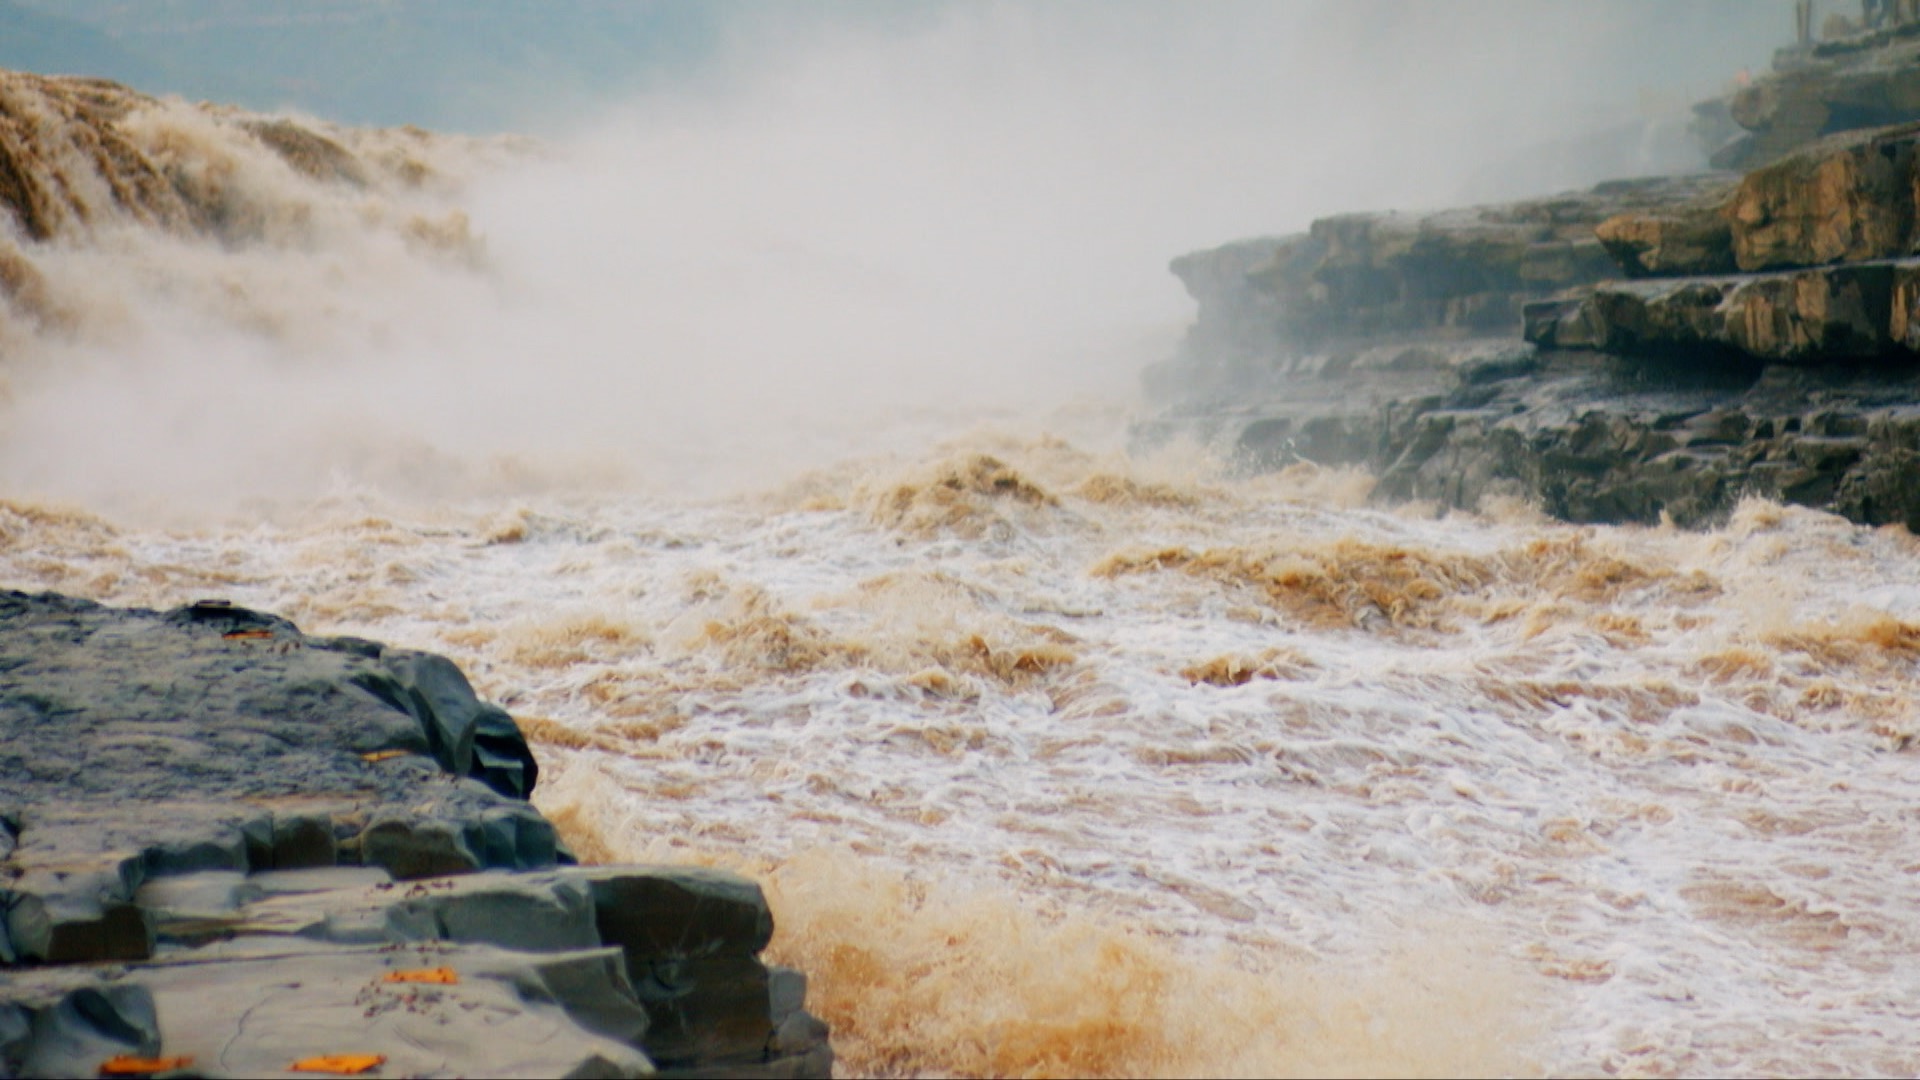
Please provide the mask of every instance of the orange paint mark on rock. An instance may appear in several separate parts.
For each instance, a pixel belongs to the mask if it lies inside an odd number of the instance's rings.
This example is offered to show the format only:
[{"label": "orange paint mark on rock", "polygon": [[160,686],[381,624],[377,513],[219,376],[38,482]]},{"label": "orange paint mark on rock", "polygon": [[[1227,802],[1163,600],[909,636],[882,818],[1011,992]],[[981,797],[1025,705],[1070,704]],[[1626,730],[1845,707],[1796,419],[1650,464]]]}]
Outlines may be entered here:
[{"label": "orange paint mark on rock", "polygon": [[383,976],[382,981],[389,983],[412,983],[446,985],[458,984],[458,976],[452,968],[444,967],[400,970],[389,972]]},{"label": "orange paint mark on rock", "polygon": [[128,1055],[118,1055],[102,1063],[99,1068],[99,1075],[103,1077],[133,1077],[146,1076],[185,1068],[195,1060],[190,1056],[160,1057],[151,1058]]},{"label": "orange paint mark on rock", "polygon": [[387,1061],[385,1055],[375,1054],[358,1055],[348,1054],[344,1055],[328,1055],[303,1059],[290,1065],[288,1071],[320,1073],[334,1075],[359,1075],[380,1067]]}]

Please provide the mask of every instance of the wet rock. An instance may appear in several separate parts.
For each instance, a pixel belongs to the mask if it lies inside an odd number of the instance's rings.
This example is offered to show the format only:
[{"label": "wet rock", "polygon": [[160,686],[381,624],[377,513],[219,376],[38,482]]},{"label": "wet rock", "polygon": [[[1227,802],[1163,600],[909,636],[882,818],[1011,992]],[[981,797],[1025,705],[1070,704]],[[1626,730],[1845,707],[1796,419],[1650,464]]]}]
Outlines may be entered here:
[{"label": "wet rock", "polygon": [[1617,214],[1596,225],[1594,234],[1613,261],[1630,277],[1728,273],[1736,270],[1732,226],[1718,205],[1687,203],[1653,212]]},{"label": "wet rock", "polygon": [[[1578,522],[1654,522],[1665,519],[1687,527],[1720,521],[1743,496],[1755,495],[1827,509],[1862,523],[1920,525],[1920,369],[1911,364],[1796,366],[1750,362],[1735,354],[1696,355],[1678,367],[1669,358],[1633,359],[1592,352],[1540,352],[1533,370],[1493,383],[1471,384],[1455,373],[1451,390],[1369,402],[1367,389],[1344,376],[1319,383],[1295,376],[1284,393],[1249,399],[1232,417],[1201,410],[1190,428],[1173,412],[1136,431],[1140,440],[1213,429],[1217,441],[1315,422],[1339,424],[1348,434],[1341,452],[1312,460],[1316,466],[1358,465],[1376,473],[1375,500],[1424,500],[1471,509],[1494,497],[1519,498],[1558,518]],[[1300,464],[1242,454],[1239,460],[1251,470]]]},{"label": "wet rock", "polygon": [[122,1055],[149,1057],[158,1054],[161,1041],[154,1000],[146,987],[103,979],[88,973],[9,985],[0,996],[0,1074],[25,1077],[97,1076],[101,1062]]},{"label": "wet rock", "polygon": [[57,963],[145,958],[152,951],[153,933],[144,913],[132,903],[117,875],[107,872],[76,872],[46,871],[24,875],[7,891],[7,932],[12,952],[18,960]]},{"label": "wet rock", "polygon": [[1913,251],[1914,203],[1914,142],[1920,127],[1908,126],[1838,136],[1807,146],[1777,163],[1747,174],[1726,205],[1735,262],[1742,271],[1896,258]]},{"label": "wet rock", "polygon": [[566,866],[551,825],[524,801],[538,770],[510,716],[476,699],[464,676],[446,659],[354,639],[308,637],[284,619],[211,601],[167,613],[117,610],[54,595],[0,594],[0,977],[0,1075],[93,1075],[114,1054],[192,1056],[198,1075],[279,1073],[300,1056],[380,1052],[397,1073],[642,1076],[660,1067],[711,1075],[828,1076],[833,1057],[824,1026],[804,1012],[804,978],[773,976],[757,957],[772,936],[772,917],[756,884],[733,875],[696,868]]},{"label": "wet rock", "polygon": [[1718,278],[1688,278],[1608,284],[1595,287],[1583,299],[1550,301],[1528,310],[1523,330],[1528,341],[1546,348],[1589,349],[1625,356],[1662,356],[1676,363],[1714,360],[1717,354],[1732,352],[1763,361],[1816,364],[1878,359],[1905,350],[1909,333],[1906,308],[1896,324],[1894,302],[1896,284],[1920,274],[1920,264],[1883,262],[1818,268],[1774,274]]},{"label": "wet rock", "polygon": [[400,878],[416,878],[468,872],[480,868],[480,861],[457,831],[440,822],[418,819],[400,810],[376,820],[360,837],[360,858],[365,865],[385,867]]},{"label": "wet rock", "polygon": [[597,930],[597,913],[590,881],[583,880],[578,870],[556,875],[511,876],[496,874],[477,875],[452,882],[444,892],[429,892],[424,904],[432,910],[439,935],[449,940],[481,942],[527,951],[563,951],[619,942],[606,939]]},{"label": "wet rock", "polygon": [[772,918],[757,885],[735,876],[695,868],[640,874],[624,870],[589,871],[601,937],[624,948],[636,988],[653,1022],[646,1047],[663,1066],[680,1066],[706,1061],[758,1058],[771,1037],[766,1022],[771,1003],[767,970],[754,958],[772,937]]},{"label": "wet rock", "polygon": [[0,901],[4,901],[6,936],[15,959],[55,963],[141,958],[151,950],[152,930],[144,914],[132,905],[132,895],[146,875],[144,852],[95,827],[101,824],[101,814],[82,810],[65,814],[36,812],[37,808],[22,813],[20,839],[0,869]]},{"label": "wet rock", "polygon": [[[376,953],[398,963],[453,967],[462,979],[479,970],[521,986],[523,995],[562,1003],[580,1028],[639,1047],[661,1068],[757,1075],[821,1075],[831,1056],[824,1025],[804,1012],[805,978],[795,971],[767,968],[756,958],[771,934],[771,917],[757,887],[743,878],[709,870],[667,867],[567,868],[536,874],[490,872],[398,885],[375,870],[317,870],[248,875],[217,871],[149,883],[137,898],[157,924],[161,944],[153,965],[251,963],[270,956],[282,981],[305,984],[305,962]],[[165,1011],[175,976],[150,977],[152,965],[127,975],[153,987]],[[505,965],[522,954],[538,954],[524,970]]]},{"label": "wet rock", "polygon": [[[644,1022],[613,949],[561,953],[517,953],[481,946],[442,945],[418,950],[294,942],[250,955],[234,954],[212,960],[162,958],[126,976],[153,996],[165,1054],[190,1057],[204,1075],[252,1076],[283,1073],[298,1060],[326,1055],[377,1053],[386,1057],[382,1075],[493,1075],[642,1077],[654,1074],[652,1063],[631,1040]],[[394,982],[393,977],[440,969],[453,973],[447,982]]]},{"label": "wet rock", "polygon": [[1644,250],[1640,258],[1662,268],[1692,249],[1709,241],[1678,226],[1630,226],[1621,219],[1638,214],[1658,215],[1683,205],[1710,219],[1734,187],[1734,176],[1707,176],[1614,182],[1549,198],[1423,215],[1355,214],[1321,219],[1297,236],[1244,241],[1184,256],[1170,264],[1200,307],[1179,356],[1147,374],[1149,388],[1167,398],[1229,397],[1282,368],[1288,357],[1395,346],[1449,347],[1475,337],[1512,333],[1526,304],[1619,275],[1607,238],[1595,232],[1604,222],[1621,221],[1608,235],[1618,250]]},{"label": "wet rock", "polygon": [[734,875],[697,867],[659,869],[640,875],[624,868],[599,868],[581,871],[582,878],[592,884],[601,933],[607,940],[621,943],[636,958],[699,958],[712,956],[757,954],[770,941],[773,930],[772,918],[757,884]]},{"label": "wet rock", "polygon": [[1707,146],[1716,169],[1750,169],[1769,164],[1808,143],[1838,133],[1920,120],[1920,25],[1908,23],[1779,52],[1770,71],[1739,91],[1695,111],[1707,116],[1717,109],[1746,132],[1741,138],[1723,142],[1716,127],[1703,125],[1714,140]]},{"label": "wet rock", "polygon": [[[143,876],[206,869],[269,869],[355,858],[392,866],[403,876],[499,866],[550,866],[557,854],[550,826],[519,797],[534,775],[529,767],[495,771],[472,750],[484,730],[500,758],[532,760],[530,752],[498,710],[477,701],[462,676],[444,658],[307,637],[283,620],[212,602],[165,613],[117,611],[65,598],[0,594],[0,727],[9,768],[0,771],[0,800],[21,808],[16,859],[49,859],[106,837],[139,856],[139,869],[127,871],[129,893]],[[95,820],[69,812],[77,806],[145,807]]]},{"label": "wet rock", "polygon": [[657,958],[635,968],[635,990],[652,1021],[645,1047],[664,1068],[697,1067],[708,1062],[757,1062],[763,1058],[773,1031],[767,1025],[768,995],[766,968],[748,956],[719,956],[700,958]]},{"label": "wet rock", "polygon": [[296,813],[275,814],[272,823],[272,833],[268,855],[259,863],[262,869],[286,870],[330,866],[338,862],[338,846],[331,817],[323,813]]},{"label": "wet rock", "polygon": [[[1363,214],[1323,220],[1302,236],[1234,245],[1175,261],[1200,310],[1180,355],[1150,373],[1148,387],[1163,389],[1163,412],[1136,427],[1136,446],[1179,435],[1211,443],[1245,469],[1359,464],[1376,474],[1376,499],[1418,499],[1471,508],[1492,497],[1520,498],[1569,521],[1713,523],[1749,494],[1829,509],[1865,523],[1920,525],[1920,429],[1907,418],[1920,397],[1919,123],[1798,139],[1795,149],[1745,176],[1603,186],[1577,196],[1414,218]],[[1575,244],[1583,227],[1618,268],[1531,278],[1516,272],[1520,255]],[[1502,229],[1525,220],[1542,227],[1530,240]]]}]

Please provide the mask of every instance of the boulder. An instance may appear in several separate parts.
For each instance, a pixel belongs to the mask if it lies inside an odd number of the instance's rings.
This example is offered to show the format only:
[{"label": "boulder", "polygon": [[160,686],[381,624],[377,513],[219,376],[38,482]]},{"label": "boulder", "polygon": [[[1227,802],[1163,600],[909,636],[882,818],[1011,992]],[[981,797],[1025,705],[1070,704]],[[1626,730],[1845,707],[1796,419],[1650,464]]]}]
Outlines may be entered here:
[{"label": "boulder", "polygon": [[736,876],[693,868],[642,876],[618,870],[589,872],[601,938],[624,948],[638,993],[654,1023],[646,1046],[662,1065],[690,1065],[703,1061],[749,1059],[760,1053],[770,1036],[766,1023],[770,1005],[768,972],[754,957],[771,940],[773,920],[757,885]]},{"label": "boulder", "polygon": [[1835,136],[1800,149],[1779,162],[1751,172],[1741,182],[1724,209],[1730,223],[1734,262],[1743,271],[1898,258],[1914,250],[1914,141],[1920,134],[1920,125],[1910,125]]},{"label": "boulder", "polygon": [[1380,502],[1423,500],[1471,509],[1494,497],[1524,499],[1555,518],[1581,523],[1673,523],[1692,527],[1720,522],[1742,496],[1755,495],[1826,509],[1863,524],[1920,526],[1920,369],[1885,357],[1856,364],[1766,362],[1731,347],[1637,357],[1557,349],[1533,352],[1531,364],[1461,363],[1414,389],[1347,369],[1330,374],[1292,372],[1283,391],[1249,396],[1231,411],[1211,406],[1163,413],[1134,429],[1137,449],[1170,437],[1207,438],[1248,471],[1295,466],[1360,466],[1377,475],[1371,498]]},{"label": "boulder", "polygon": [[1630,278],[1668,275],[1729,273],[1735,270],[1732,228],[1717,205],[1683,204],[1673,208],[1641,213],[1621,213],[1605,220],[1595,227],[1595,235],[1606,252]]},{"label": "boulder", "polygon": [[393,1072],[641,1077],[662,1068],[691,1075],[829,1076],[833,1056],[824,1025],[804,1012],[804,977],[774,974],[757,958],[773,935],[772,915],[754,882],[700,867],[570,867],[549,823],[526,803],[538,768],[510,716],[476,698],[464,675],[446,658],[355,639],[306,636],[285,619],[212,601],[164,612],[118,610],[51,594],[0,593],[0,836],[0,1075],[94,1075],[114,1055],[187,1057],[198,1076],[280,1074],[304,1056],[380,1053]]},{"label": "boulder", "polygon": [[1920,120],[1920,26],[1908,23],[1778,52],[1772,70],[1716,103],[1712,113],[1725,115],[1746,133],[1740,138],[1725,141],[1719,128],[1702,124],[1714,168],[1751,169],[1773,163],[1808,143],[1833,134]]},{"label": "boulder", "polygon": [[155,1057],[162,1044],[154,998],[145,987],[106,978],[87,972],[62,972],[52,978],[27,980],[0,990],[0,1075],[28,1077],[97,1076],[102,1062],[118,1056]]}]

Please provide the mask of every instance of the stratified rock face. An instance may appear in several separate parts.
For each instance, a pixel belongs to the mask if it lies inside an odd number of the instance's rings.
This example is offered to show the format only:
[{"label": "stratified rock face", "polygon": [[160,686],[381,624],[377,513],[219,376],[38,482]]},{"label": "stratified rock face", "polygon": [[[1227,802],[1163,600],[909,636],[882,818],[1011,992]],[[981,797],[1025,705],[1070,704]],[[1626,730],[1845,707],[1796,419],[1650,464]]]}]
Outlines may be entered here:
[{"label": "stratified rock face", "polygon": [[1542,353],[1511,343],[1438,361],[1417,383],[1409,372],[1387,381],[1352,368],[1295,370],[1265,394],[1248,394],[1234,408],[1213,405],[1170,410],[1134,429],[1137,446],[1185,435],[1214,441],[1250,470],[1301,464],[1364,466],[1378,477],[1372,496],[1385,502],[1418,499],[1472,509],[1491,496],[1526,500],[1553,517],[1574,522],[1712,524],[1749,494],[1825,508],[1856,521],[1920,528],[1920,377],[1910,368],[1865,372],[1850,367],[1766,365],[1718,351],[1676,368],[1665,360],[1616,358],[1594,353]]},{"label": "stratified rock face", "polygon": [[1662,205],[1624,211],[1600,224],[1595,233],[1628,277],[1710,276],[1903,258],[1920,250],[1920,232],[1916,232],[1916,198],[1920,193],[1920,171],[1916,171],[1916,145],[1920,143],[1920,123],[1835,136],[1807,145],[1773,164],[1752,171],[1724,193],[1706,191]]},{"label": "stratified rock face", "polygon": [[1776,161],[1808,143],[1838,133],[1920,121],[1920,25],[1911,23],[1802,48],[1783,49],[1776,57],[1773,70],[1724,100],[1725,112],[1747,134],[1712,150],[1712,164],[1721,169],[1750,169]]},{"label": "stratified rock face", "polygon": [[[1726,207],[1736,265],[1745,271],[1902,257],[1914,250],[1914,146],[1920,126],[1906,126],[1824,140],[1745,177]],[[1710,272],[1704,268],[1674,267],[1678,272]]]},{"label": "stratified rock face", "polygon": [[1693,273],[1729,273],[1735,270],[1732,229],[1720,207],[1711,204],[1683,203],[1645,212],[1626,212],[1607,219],[1595,227],[1595,235],[1608,254],[1630,278]]},{"label": "stratified rock face", "polygon": [[1678,363],[1731,351],[1759,360],[1803,364],[1873,360],[1909,363],[1920,340],[1912,323],[1920,265],[1911,256],[1920,246],[1915,199],[1920,196],[1920,124],[1825,138],[1745,177],[1719,205],[1700,201],[1653,211],[1622,214],[1603,223],[1597,232],[1635,282],[1598,284],[1528,307],[1525,338],[1544,347],[1663,357]]},{"label": "stratified rock face", "polygon": [[1278,358],[1329,347],[1399,340],[1454,340],[1510,332],[1518,326],[1524,303],[1616,275],[1618,270],[1595,226],[1630,213],[1658,214],[1668,207],[1714,206],[1733,189],[1733,177],[1705,176],[1613,183],[1548,199],[1424,215],[1360,214],[1316,220],[1305,234],[1279,239],[1246,241],[1181,257],[1170,266],[1199,303],[1199,315],[1177,364],[1190,370],[1161,373],[1169,383],[1265,371]]},{"label": "stratified rock face", "polygon": [[[1179,434],[1209,442],[1255,470],[1298,463],[1365,466],[1377,474],[1376,499],[1425,498],[1470,508],[1489,496],[1519,497],[1569,521],[1710,523],[1745,495],[1769,496],[1832,510],[1864,523],[1920,523],[1920,135],[1920,123],[1821,138],[1748,175],[1607,185],[1574,197],[1412,218],[1363,214],[1316,222],[1305,236],[1241,243],[1179,259],[1173,266],[1200,304],[1182,354],[1149,373],[1148,384],[1170,407],[1135,429],[1140,445]],[[1597,248],[1609,259],[1597,268],[1577,254]]]},{"label": "stratified rock face", "polygon": [[549,824],[527,802],[538,768],[511,717],[479,699],[446,658],[356,639],[309,637],[284,620],[213,601],[167,613],[117,610],[58,596],[0,595],[0,1075],[92,1075],[113,1055],[192,1057],[197,1075],[263,1075],[318,1054],[381,1053],[400,1074],[649,1075],[656,1069],[775,1076],[827,1075],[832,1061],[824,1026],[803,1012],[804,978],[759,962],[773,922],[757,885],[732,875],[687,868],[570,868]]},{"label": "stratified rock face", "polygon": [[1815,364],[1892,359],[1909,349],[1905,307],[1897,324],[1893,316],[1895,292],[1910,295],[1920,274],[1920,262],[1856,264],[1740,277],[1675,279],[1603,284],[1578,301],[1547,301],[1527,308],[1526,340],[1546,348],[1588,349],[1626,356],[1664,357],[1672,365],[1716,364],[1725,352],[1776,363]]}]

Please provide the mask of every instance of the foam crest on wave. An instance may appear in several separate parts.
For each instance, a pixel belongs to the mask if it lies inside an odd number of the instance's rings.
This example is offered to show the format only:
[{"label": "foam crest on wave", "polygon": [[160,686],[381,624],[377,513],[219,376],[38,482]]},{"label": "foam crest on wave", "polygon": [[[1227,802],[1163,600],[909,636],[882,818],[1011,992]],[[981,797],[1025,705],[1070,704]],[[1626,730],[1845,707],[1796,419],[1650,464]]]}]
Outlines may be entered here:
[{"label": "foam crest on wave", "polygon": [[845,850],[812,849],[786,859],[746,862],[659,844],[620,820],[618,789],[594,768],[567,768],[545,796],[545,808],[577,850],[597,859],[694,861],[738,868],[764,880],[777,922],[769,957],[810,972],[812,1008],[831,1023],[841,1066],[857,1076],[1381,1076],[1537,1075],[1540,1045],[1556,1005],[1545,981],[1504,957],[1482,926],[1438,920],[1401,927],[1399,944],[1334,964],[1275,948],[1198,951],[1148,927],[1033,903],[1002,886],[902,873]]}]

